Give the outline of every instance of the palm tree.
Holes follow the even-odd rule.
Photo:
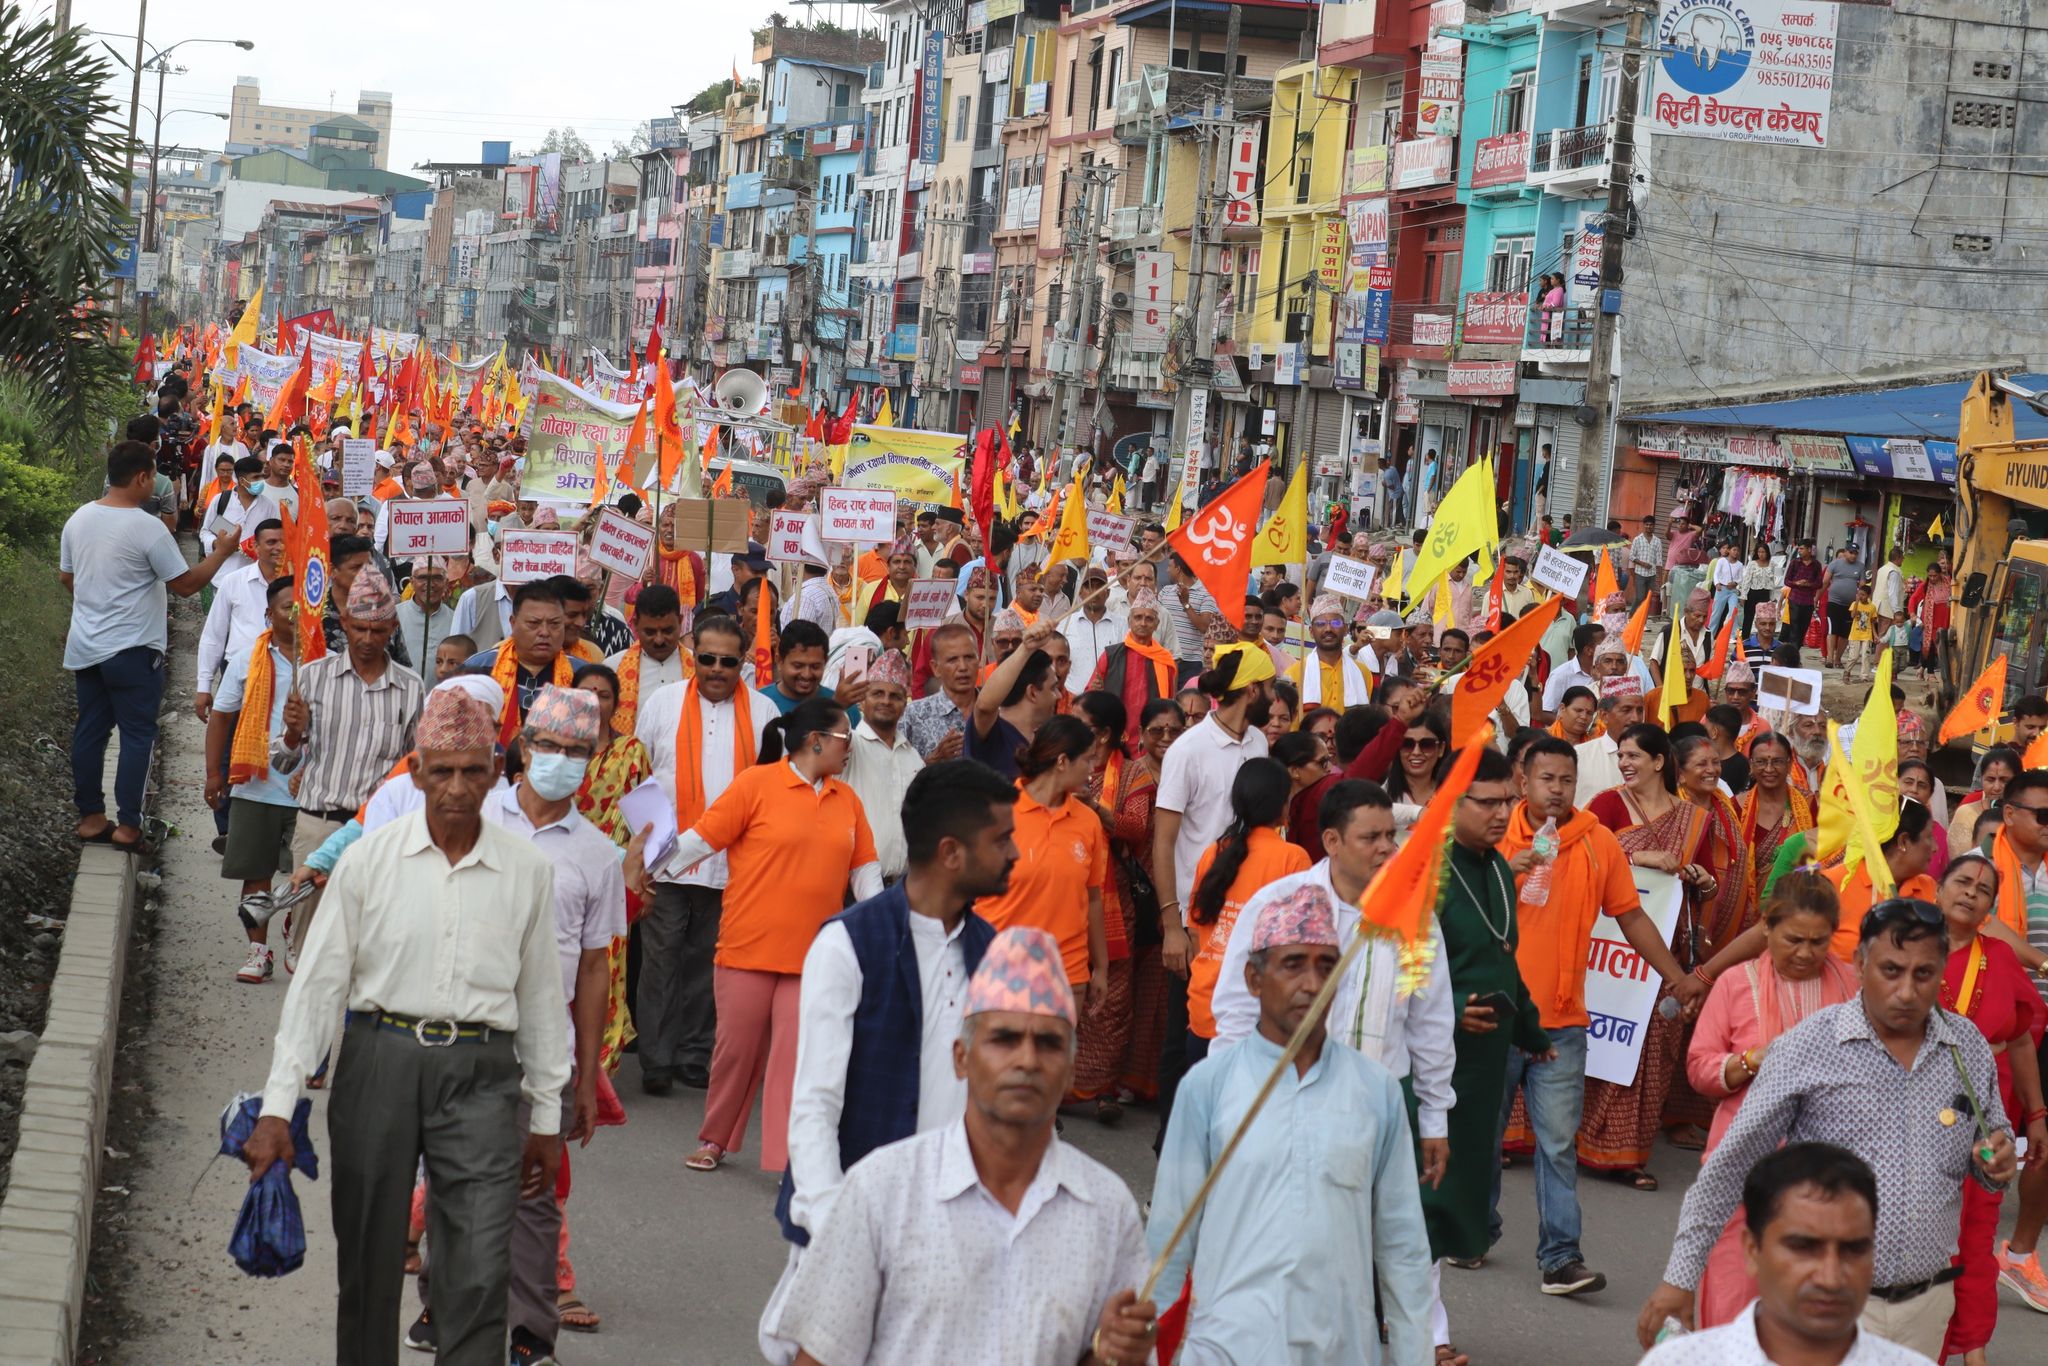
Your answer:
[[[126,202],[128,159],[114,103],[102,93],[110,69],[81,46],[81,30],[58,31],[49,19],[26,20],[19,3],[0,4],[0,369],[55,397],[60,414],[82,419],[94,396],[122,374],[126,361],[113,340],[115,322],[106,305],[118,245],[133,235],[133,221]]]

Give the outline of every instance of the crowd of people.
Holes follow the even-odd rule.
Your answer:
[[[306,1088],[328,1087],[339,1361],[393,1362],[401,1340],[456,1366],[554,1361],[564,1331],[598,1328],[569,1261],[569,1152],[624,1116],[616,1077],[658,1106],[679,1087],[706,1093],[687,1183],[744,1157],[755,1109],[788,1262],[760,1317],[760,1350],[772,1362],[1144,1362],[1176,1343],[1180,1362],[1463,1362],[1441,1280],[1487,1262],[1509,1219],[1533,1220],[1542,1294],[1601,1292],[1579,1213],[1582,1171],[1650,1190],[1656,1140],[1704,1154],[1640,1335],[1654,1362],[1985,1360],[2003,1286],[2048,1312],[2037,1242],[2048,1206],[2041,1039],[2048,1017],[2048,771],[2021,762],[2048,704],[2027,698],[2016,748],[1990,750],[1967,794],[1933,782],[1923,718],[1900,712],[1899,799],[1861,864],[1818,855],[1828,749],[1822,717],[1762,711],[1748,661],[1802,662],[1799,600],[1780,639],[1778,595],[1663,573],[1562,613],[1501,695],[1468,784],[1453,792],[1452,693],[1479,651],[1541,599],[1520,556],[1503,558],[1498,593],[1462,564],[1418,600],[1346,601],[1269,566],[1229,613],[1152,525],[1127,550],[1053,562],[1031,516],[981,532],[954,506],[908,510],[894,539],[793,566],[677,545],[673,521],[629,494],[619,508],[657,525],[659,547],[638,579],[599,569],[506,584],[493,538],[505,526],[589,527],[595,519],[524,495],[518,436],[465,416],[380,453],[376,493],[343,498],[335,432],[264,431],[252,411],[207,448],[215,484],[161,501],[161,441],[195,396],[171,392],[107,457],[107,492],[65,528],[80,838],[148,853],[144,797],[167,654],[165,591],[209,594],[195,688],[241,984],[288,976],[260,1120],[243,1153],[255,1175],[292,1156],[287,1122]],[[1360,903],[1431,804],[1450,806],[1438,901],[1420,946],[1383,935]],[[1590,962],[1616,951],[1657,986],[1632,1083],[1588,1072],[1613,1020],[1588,1008]],[[482,510],[470,555],[394,559],[377,529],[399,496],[464,499]],[[1157,1115],[1150,1201],[1060,1136],[1070,1123],[1124,1123],[1137,1106]],[[310,482],[326,495],[327,615],[309,630],[285,551]],[[951,579],[955,606],[940,626],[908,628],[915,580]],[[1645,644],[1628,611],[1649,592],[1673,604],[1670,640]],[[1720,617],[1739,610],[1746,651],[1706,671]],[[1503,1200],[1503,1166],[1533,1167],[1534,1211]],[[756,510],[805,506],[823,480],[810,470]],[[100,775],[114,729],[122,746],[111,818]],[[1674,888],[1668,927],[1638,889],[1651,876]],[[1998,1240],[2002,1192],[2017,1185],[2018,1227]],[[1329,1009],[1284,1057],[1331,977]]]

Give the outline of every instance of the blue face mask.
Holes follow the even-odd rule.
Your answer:
[[[264,481],[260,478],[242,480],[241,487],[243,493],[253,496],[264,486]]]
[[[560,754],[532,753],[528,755],[525,771],[527,780],[539,796],[548,801],[558,801],[573,795],[581,785],[588,766],[588,760]]]

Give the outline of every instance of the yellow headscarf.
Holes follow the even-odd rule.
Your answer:
[[[1241,642],[1216,647],[1215,666],[1219,671],[1229,666],[1232,671],[1227,691],[1236,691],[1258,682],[1276,677],[1276,669],[1271,656],[1262,643],[1246,643]]]

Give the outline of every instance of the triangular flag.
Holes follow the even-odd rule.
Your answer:
[[[1087,508],[1084,490],[1078,477],[1075,484],[1067,494],[1057,533],[1047,558],[1048,565],[1070,560],[1087,561],[1091,554],[1087,523]]]
[[[1360,897],[1361,927],[1369,924],[1398,938],[1403,951],[1401,994],[1408,995],[1422,984],[1411,979],[1429,975],[1430,963],[1418,955],[1430,938],[1452,813],[1471,784],[1485,744],[1477,743],[1464,746],[1411,830],[1406,844],[1377,872]]]
[[[603,450],[599,448],[595,453],[594,474],[593,485],[588,506],[594,508],[603,505],[609,493],[610,479]]]
[[[1252,566],[1303,564],[1309,559],[1307,535],[1308,515],[1307,479],[1308,462],[1303,461],[1298,464],[1277,507],[1261,529],[1252,556]]]
[[[1739,614],[1736,610],[1730,610],[1726,616],[1712,646],[1710,659],[1695,670],[1697,677],[1703,680],[1715,680],[1722,677],[1728,663],[1731,639]]]
[[[1847,841],[1844,866],[1849,874],[1863,861],[1861,852],[1864,848],[1880,850],[1883,841],[1897,825],[1896,769],[1893,773],[1894,786],[1888,805],[1890,816],[1889,829],[1881,828],[1873,812],[1870,794],[1860,782],[1843,782],[1839,788],[1831,781],[1823,798],[1824,806],[1831,797],[1847,808],[1849,822],[1853,827],[1856,838]],[[1855,762],[1842,750],[1840,724],[1829,719],[1826,724],[1829,752],[1826,772],[1831,775],[1852,771]],[[1897,888],[1887,861],[1874,855],[1867,860],[1873,891],[1873,902],[1890,897]],[[1857,749],[1861,748],[1862,724],[1858,722]]]
[[[1595,578],[1593,610],[1597,613],[1612,595],[1620,592],[1615,572],[1610,561],[1609,548],[1603,545],[1600,552]]]
[[[1929,528],[1927,534],[1930,539],[1939,539],[1945,535],[1944,524],[1941,515],[1937,514]]]
[[[1270,461],[1262,461],[1167,537],[1167,543],[1211,593],[1225,619],[1241,629],[1244,623],[1245,593],[1258,517],[1270,471]]]
[[[1828,764],[1818,816],[1816,856],[1824,860],[1842,851],[1851,870],[1867,855],[1873,864],[1881,862],[1875,849],[1896,830],[1898,817],[1897,716],[1891,693],[1893,652],[1887,650],[1880,656],[1867,702],[1857,722],[1850,762]],[[1865,850],[1856,839],[1855,802],[1868,801],[1877,842]]]
[[[1990,663],[1950,711],[1938,731],[1937,744],[1945,744],[1959,736],[1971,735],[1995,723],[2002,708],[2009,661],[2007,655],[2001,654]]]
[[[1686,701],[1690,694],[1683,655],[1681,622],[1675,619],[1669,628],[1667,640],[1667,654],[1658,706],[1659,724],[1669,728],[1674,710]]]
[[[2037,736],[2029,745],[2023,757],[2023,769],[2030,770],[2048,766],[2048,732],[2044,732],[2042,736]]]
[[[1504,603],[1504,575],[1497,572],[1491,577],[1488,593],[1488,606],[1486,629],[1497,632],[1502,629],[1505,612]]]
[[[228,364],[233,367],[238,364],[240,345],[244,343],[253,344],[257,341],[260,325],[263,299],[263,286],[259,281],[241,316],[230,333],[225,353]]]
[[[1407,577],[1406,584],[1410,597],[1418,597],[1460,561],[1484,551],[1490,552],[1498,542],[1497,515],[1492,502],[1490,486],[1485,483],[1484,467],[1475,465],[1465,470],[1435,510],[1428,534]]]
[[[1650,594],[1646,593],[1628,621],[1622,633],[1622,642],[1625,649],[1632,657],[1641,654],[1643,637],[1645,632],[1650,601]]]
[[[874,419],[874,424],[883,427],[894,427],[895,423],[890,394],[887,389],[882,389],[881,398]]]
[[[1381,587],[1380,594],[1383,599],[1397,604],[1401,601],[1405,588],[1403,581],[1403,553],[1397,548],[1390,557],[1384,582]]]
[[[1499,706],[1510,684],[1519,679],[1542,637],[1563,606],[1564,598],[1554,595],[1474,651],[1452,694],[1452,746],[1459,747],[1476,743],[1486,723]]]
[[[1169,501],[1164,527],[1169,532],[1173,532],[1181,526],[1183,518],[1182,481],[1176,483],[1173,493]]]

